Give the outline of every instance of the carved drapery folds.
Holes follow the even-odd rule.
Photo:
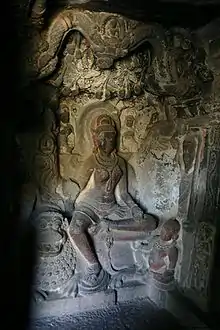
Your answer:
[[[31,56],[28,60],[32,64],[30,76],[38,84],[52,85],[59,94],[59,106],[54,110],[43,100],[46,125],[35,140],[33,160],[36,165],[32,178],[38,192],[35,208],[40,221],[49,223],[43,233],[40,249],[45,255],[46,268],[53,267],[52,271],[47,270],[53,278],[61,258],[65,264],[66,280],[58,278],[55,285],[45,279],[45,271],[39,288],[40,296],[47,297],[48,291],[53,295],[84,295],[108,288],[115,289],[119,286],[153,282],[158,290],[171,287],[174,279],[184,287],[187,281],[182,279],[187,267],[183,262],[188,257],[187,246],[191,245],[200,250],[201,223],[206,223],[206,214],[197,206],[206,201],[212,185],[212,175],[216,175],[216,169],[211,169],[213,156],[219,158],[219,154],[207,147],[207,141],[211,139],[209,133],[220,121],[216,96],[216,75],[211,71],[210,61],[200,35],[178,28],[166,30],[158,24],[138,22],[116,14],[91,11],[69,7],[60,11],[51,21],[48,27],[36,32]],[[193,233],[189,244],[183,240],[188,233]],[[56,228],[52,226],[57,211],[59,222]],[[53,241],[48,246],[44,241],[45,237]],[[214,204],[203,209],[215,208]],[[206,175],[207,168],[211,175]],[[68,260],[70,252],[72,261]],[[46,186],[47,194],[43,194]]]

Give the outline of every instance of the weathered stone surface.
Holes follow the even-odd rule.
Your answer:
[[[149,302],[141,300],[132,303],[126,303],[115,306],[111,306],[110,308],[100,309],[92,312],[88,311],[85,313],[81,313],[77,315],[73,314],[68,314],[57,317],[42,318],[38,320],[34,320],[30,329],[49,329],[53,328],[58,329],[62,328],[63,329],[104,329],[145,329],[147,325],[148,329],[167,329],[171,330],[183,328],[173,316],[164,310],[159,311]]]
[[[157,23],[148,23],[129,18],[119,14],[78,8],[71,6],[60,8],[48,25],[44,25],[45,3],[37,2],[30,20],[33,24],[32,48],[27,56],[26,74],[35,83],[28,85],[27,96],[35,105],[36,131],[19,134],[17,139],[23,152],[27,181],[24,188],[24,216],[33,218],[39,233],[40,273],[42,277],[37,288],[39,300],[81,296],[112,288],[148,283],[153,271],[162,284],[165,277],[177,283],[184,293],[199,297],[198,305],[207,306],[209,298],[210,275],[215,241],[217,216],[216,211],[219,200],[219,125],[220,121],[219,104],[219,50],[217,30],[220,22],[216,21],[195,31],[181,28],[166,28]],[[178,235],[170,235],[165,252],[161,246],[150,262],[149,258],[154,251],[158,237],[163,231],[163,223],[179,223]],[[54,213],[61,215],[60,225],[54,224]],[[45,278],[57,276],[56,284]],[[163,296],[164,285],[158,292],[158,296]],[[62,250],[70,252],[63,259]],[[50,237],[50,242],[46,245],[45,237]],[[164,275],[171,270],[172,277]],[[46,220],[46,230],[41,226]],[[38,102],[33,101],[37,92]]]
[[[193,328],[200,329],[210,329],[206,325],[193,314],[190,309],[180,303],[175,297],[168,295],[166,303],[166,307],[169,312],[169,314],[164,308],[160,309],[150,300],[147,297],[146,287],[141,286],[136,290],[135,288],[119,289],[117,295],[117,303],[115,297],[112,293],[105,294],[101,293],[97,293],[94,297],[78,298],[74,300],[67,299],[49,302],[40,306],[37,314],[33,315],[30,320],[30,329],[47,328],[53,327],[57,328],[61,327],[65,329],[74,329],[78,327],[82,328],[95,327],[101,329],[140,329],[148,327],[150,329],[189,329]]]

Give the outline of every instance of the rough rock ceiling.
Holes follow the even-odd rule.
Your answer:
[[[204,5],[220,3],[220,1],[218,0],[160,0],[160,2],[167,3],[185,3],[197,5]]]
[[[220,16],[220,0],[153,0],[155,1],[147,0],[95,0],[48,0],[48,6],[53,10],[58,7],[68,5],[68,4],[85,7],[89,9],[116,12],[127,16],[131,18],[146,21],[156,21],[168,26],[176,25],[195,29],[199,27],[207,24],[212,20]]]
[[[185,3],[197,5],[219,4],[220,2],[220,0],[160,0],[160,2],[165,3]]]

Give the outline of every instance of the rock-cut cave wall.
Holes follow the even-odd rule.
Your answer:
[[[26,28],[29,40],[22,53],[24,80],[22,91],[24,106],[30,110],[33,124],[25,129],[21,126],[16,138],[21,154],[25,178],[22,190],[22,220],[30,223],[38,232],[38,261],[36,267],[35,295],[37,301],[52,298],[83,295],[106,289],[116,289],[121,286],[154,283],[156,289],[168,291],[175,286],[205,311],[209,308],[212,289],[211,284],[218,231],[220,178],[218,169],[220,165],[220,105],[219,24],[218,19],[196,30],[174,27],[165,27],[158,23],[134,20],[120,14],[77,7],[71,5],[59,8],[55,15],[46,12],[45,1],[36,1],[30,13],[30,17]]]

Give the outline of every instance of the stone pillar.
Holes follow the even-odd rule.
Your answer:
[[[197,171],[197,176],[194,185],[193,198],[191,198],[189,210],[187,217],[189,222],[192,220],[194,226],[192,230],[183,230],[182,242],[183,244],[183,250],[180,285],[185,293],[202,309],[208,311],[211,297],[211,285],[213,268],[216,245],[216,233],[218,228],[217,219],[219,216],[219,173],[218,168],[220,163],[219,142],[220,127],[217,125],[206,129],[206,135],[204,138],[204,144],[202,152],[202,158],[199,165],[195,171]]]

